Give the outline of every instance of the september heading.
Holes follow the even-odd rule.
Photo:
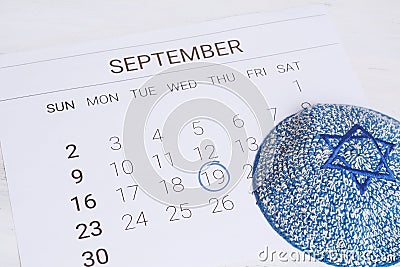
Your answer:
[[[234,40],[221,41],[209,44],[204,44],[193,47],[189,49],[176,49],[151,53],[149,54],[143,54],[135,56],[130,56],[122,58],[111,59],[109,63],[111,68],[110,71],[115,74],[119,74],[125,72],[136,71],[144,69],[147,65],[152,63],[160,66],[171,65],[194,61],[216,57],[228,56],[237,53],[243,53],[243,50],[240,46],[239,40],[232,39]]]

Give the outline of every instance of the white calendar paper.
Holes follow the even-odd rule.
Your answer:
[[[255,154],[264,137],[275,123],[309,104],[322,103],[344,103],[362,105],[363,99],[325,10],[317,7],[293,10],[272,14],[258,14],[222,19],[188,27],[66,48],[61,48],[29,54],[5,55],[0,60],[1,100],[1,141],[22,267],[85,266],[264,266],[259,253],[267,247],[274,250],[296,251],[272,230],[259,210],[251,193],[251,170]],[[287,265],[302,264],[288,260]]]

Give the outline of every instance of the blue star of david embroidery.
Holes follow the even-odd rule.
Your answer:
[[[321,168],[328,168],[348,171],[356,185],[362,194],[366,191],[368,186],[373,178],[380,179],[384,179],[390,181],[395,181],[395,177],[387,162],[388,157],[394,146],[394,144],[385,141],[374,137],[360,125],[356,124],[344,135],[336,135],[322,134],[320,135],[332,151],[332,154]],[[368,157],[362,159],[363,164],[355,164],[356,160],[349,159],[349,154],[357,154],[353,159],[354,159],[364,156],[370,156],[373,154],[374,162],[368,162]],[[363,145],[369,145],[368,155],[359,155],[358,151],[361,150]],[[332,143],[337,141],[337,146]],[[362,176],[364,180],[361,179]]]

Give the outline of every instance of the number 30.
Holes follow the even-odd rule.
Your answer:
[[[94,266],[96,262],[100,264],[104,264],[108,263],[108,255],[107,251],[103,248],[99,248],[95,253],[96,259],[93,259],[94,254],[90,251],[86,251],[82,253],[82,257],[85,257],[86,262],[83,263],[84,266],[89,267]]]

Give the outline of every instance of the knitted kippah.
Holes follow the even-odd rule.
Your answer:
[[[400,133],[400,124],[397,120],[375,111],[360,107],[345,105],[318,104],[307,108],[285,119],[272,130],[261,145],[254,164],[253,177],[254,192],[258,206],[273,229],[289,243],[320,261],[337,266],[389,266],[400,261]]]

